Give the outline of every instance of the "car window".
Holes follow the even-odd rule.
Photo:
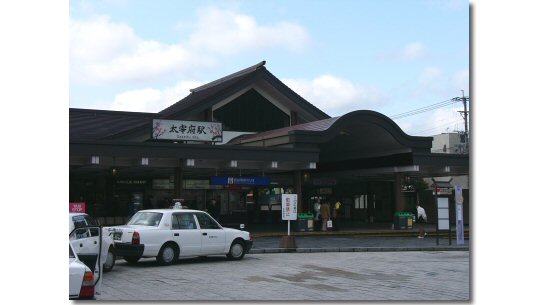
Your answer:
[[[173,217],[172,222],[172,227],[173,229],[177,229],[188,230],[197,229],[193,214],[191,213],[177,213],[172,216]]]
[[[76,215],[71,217],[75,228],[75,239],[78,239],[99,236],[99,228],[82,229],[88,226],[98,226],[98,222],[90,216],[86,215]]]
[[[219,229],[221,228],[217,222],[213,220],[210,216],[204,213],[197,213],[196,216],[200,225],[200,228],[203,229]]]
[[[72,217],[72,220],[75,228],[80,228],[85,227],[87,226],[85,217],[83,216],[85,215],[77,215]]]
[[[159,225],[162,218],[163,213],[153,212],[137,212],[129,221],[126,225],[138,225],[153,226],[157,226]]]

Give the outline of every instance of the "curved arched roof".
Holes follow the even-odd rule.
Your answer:
[[[339,159],[366,157],[412,152],[430,152],[432,137],[420,137],[407,135],[393,120],[378,112],[367,110],[357,110],[341,116],[307,123],[245,136],[236,139],[231,143],[240,145],[255,146],[285,146],[294,147],[317,146],[321,148],[321,154],[330,155],[334,158]]]

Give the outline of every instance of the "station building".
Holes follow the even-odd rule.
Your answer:
[[[122,224],[131,213],[133,202],[144,208],[169,207],[177,198],[190,208],[206,210],[210,201],[215,200],[219,210],[219,219],[223,224],[245,222],[253,224],[275,223],[281,221],[281,193],[298,193],[298,212],[311,212],[317,199],[343,202],[342,218],[354,222],[391,222],[395,212],[413,210],[421,194],[406,185],[414,178],[469,175],[469,155],[431,153],[433,138],[406,135],[396,123],[383,114],[367,110],[357,110],[338,117],[331,117],[297,94],[267,70],[264,61],[257,64],[191,90],[188,96],[158,113],[149,113],[69,108],[69,150],[69,202],[84,202],[87,212],[99,218],[104,225]],[[468,190],[465,195],[468,212]]]

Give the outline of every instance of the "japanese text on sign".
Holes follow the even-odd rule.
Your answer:
[[[215,142],[222,142],[222,124],[217,122],[193,121],[163,120],[153,119],[152,139],[175,140],[198,141]]]
[[[282,194],[282,210],[281,208],[282,216],[282,220],[297,220],[297,194]]]
[[[70,202],[69,205],[69,212],[72,213],[85,213],[86,211],[86,203],[84,202]]]

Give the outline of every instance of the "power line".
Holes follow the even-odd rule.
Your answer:
[[[444,101],[427,106],[413,110],[391,116],[390,118],[394,120],[414,115],[433,110],[451,105],[457,103],[458,101],[453,99],[449,99]]]
[[[451,121],[445,124],[436,126],[437,127],[430,128],[423,130],[415,132],[410,132],[409,134],[417,135],[427,131],[442,129],[445,129],[445,127],[448,127],[453,125],[457,123],[460,123],[460,120],[455,120],[457,121]]]

